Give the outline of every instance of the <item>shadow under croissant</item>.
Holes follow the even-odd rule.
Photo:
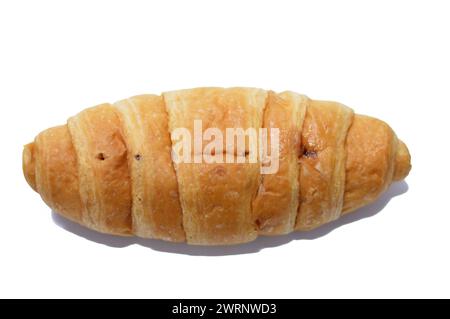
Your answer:
[[[335,221],[324,225],[311,231],[303,232],[294,232],[287,235],[277,236],[260,236],[255,241],[245,244],[230,246],[195,246],[184,243],[174,243],[151,239],[147,239],[135,237],[123,237],[99,233],[66,219],[52,210],[52,218],[55,224],[64,229],[83,238],[105,245],[119,248],[137,244],[158,251],[196,256],[218,256],[233,255],[255,253],[263,249],[282,245],[294,240],[311,240],[321,237],[342,226],[365,218],[373,216],[382,210],[392,198],[405,193],[408,191],[408,185],[404,180],[393,184],[377,201],[350,214],[346,215]]]

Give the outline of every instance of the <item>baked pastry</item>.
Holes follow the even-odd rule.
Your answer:
[[[160,95],[143,95],[87,109],[69,119],[66,125],[54,127],[41,132],[32,143],[25,145],[23,153],[23,169],[26,180],[52,209],[67,218],[99,232],[121,235],[128,235],[205,245],[236,244],[252,241],[259,235],[279,235],[298,230],[310,230],[340,217],[374,201],[395,181],[404,180],[411,168],[408,149],[387,124],[374,118],[355,114],[351,109],[339,103],[313,100],[293,92],[277,93],[254,88],[197,88],[164,93]],[[173,160],[174,133],[179,127],[195,135],[195,122],[201,120],[203,132],[209,128],[224,132],[229,128],[278,129],[278,170],[270,174],[261,174],[262,157],[255,162],[245,161],[250,155],[249,142],[244,149],[235,148],[215,150],[237,160],[232,163],[183,162]],[[204,150],[182,150],[201,157]],[[275,137],[269,135],[268,142]]]

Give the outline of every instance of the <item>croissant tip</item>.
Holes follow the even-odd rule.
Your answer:
[[[36,187],[35,166],[35,147],[34,143],[30,143],[25,145],[24,146],[22,157],[22,161],[23,171],[25,178],[28,183],[33,189],[33,190],[37,191]]]
[[[398,181],[402,180],[407,177],[411,169],[411,157],[408,149],[406,145],[403,141],[399,140],[396,154],[395,163],[395,169],[393,179],[394,181]]]

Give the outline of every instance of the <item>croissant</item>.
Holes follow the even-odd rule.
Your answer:
[[[280,235],[299,230],[310,230],[329,222],[372,202],[384,192],[392,182],[404,179],[411,169],[410,155],[406,146],[386,123],[374,118],[355,114],[350,108],[335,102],[313,100],[303,95],[288,91],[280,93],[253,88],[198,88],[168,92],[159,95],[140,95],[111,104],[103,104],[85,110],[68,120],[67,125],[54,127],[41,132],[33,142],[24,146],[23,157],[23,172],[28,183],[42,198],[49,207],[63,216],[96,231],[118,235],[129,235],[202,245],[236,244],[252,241],[259,235]],[[190,133],[195,133],[195,121],[201,121],[203,131],[211,128],[220,133],[229,128],[277,129],[278,151],[273,158],[278,162],[277,171],[262,174],[263,157],[251,162],[246,160],[252,155],[247,144],[242,148],[222,149],[219,142],[211,154],[225,155],[235,162],[208,162],[195,160],[201,158],[204,149],[183,149],[183,155],[194,155],[194,162],[174,161],[174,145],[179,142],[174,133],[179,127]],[[276,134],[268,137],[267,142],[275,141]]]

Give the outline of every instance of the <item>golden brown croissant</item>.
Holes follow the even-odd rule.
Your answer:
[[[338,103],[313,100],[293,92],[278,93],[252,88],[198,88],[165,93],[161,96],[149,95],[136,96],[113,104],[104,104],[88,109],[69,119],[67,125],[47,129],[39,134],[34,142],[25,146],[23,154],[23,170],[28,183],[52,209],[71,220],[101,232],[122,235],[129,235],[202,245],[233,244],[253,241],[259,234],[268,235],[286,234],[296,230],[310,230],[374,201],[392,182],[405,178],[411,167],[408,149],[387,124],[374,118],[354,114],[350,108]],[[193,133],[195,120],[201,120],[202,129],[214,128],[224,132],[228,128],[278,128],[278,170],[270,174],[261,174],[262,157],[255,162],[245,161],[250,155],[249,149],[214,150],[238,160],[232,163],[215,163],[174,161],[174,132],[178,127]],[[198,155],[195,149],[182,152]]]

